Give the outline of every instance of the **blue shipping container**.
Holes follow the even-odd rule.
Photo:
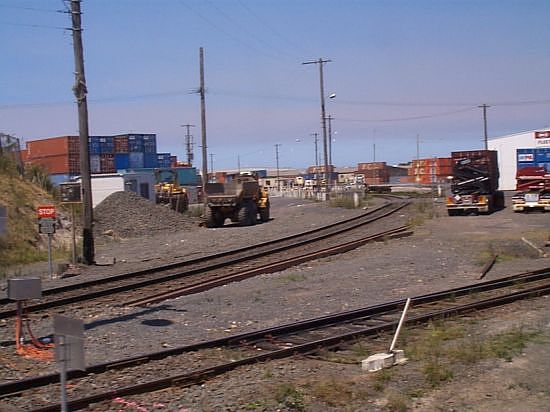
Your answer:
[[[129,154],[127,153],[117,153],[114,155],[115,167],[117,171],[121,169],[127,169],[130,167],[129,164]]]
[[[101,154],[113,154],[115,149],[114,144],[114,137],[110,136],[105,136],[107,137],[99,137],[100,150]]]
[[[157,154],[155,153],[149,153],[145,152],[144,155],[144,167],[147,168],[156,168],[158,167],[158,163]]]
[[[51,174],[50,176],[49,174],[49,179],[54,186],[58,186],[60,183],[69,182],[76,175],[64,174]]]
[[[517,149],[517,163],[531,163],[535,162],[535,149]]]
[[[130,152],[129,155],[129,167],[130,169],[143,168],[144,166],[144,153],[142,152]]]
[[[153,135],[143,135],[143,151],[146,153],[152,153],[156,154],[157,150],[156,139],[156,135],[152,134]]]
[[[101,149],[100,138],[96,136],[91,136],[88,138],[88,142],[89,154],[92,155],[97,155],[101,154]]]
[[[130,135],[129,134],[128,139],[129,152],[144,152],[143,135]]]
[[[535,161],[541,163],[550,163],[550,147],[546,148],[537,148],[535,154]]]

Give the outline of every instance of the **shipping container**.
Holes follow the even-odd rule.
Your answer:
[[[78,153],[69,153],[68,160],[68,173],[71,174],[79,174],[81,173],[81,169],[80,154]]]
[[[157,154],[155,153],[149,153],[145,152],[144,155],[144,168],[158,168],[158,161]]]
[[[98,154],[92,154],[89,156],[90,162],[90,172],[93,173],[101,173],[101,164],[100,155]]]
[[[115,153],[114,156],[114,164],[115,168],[118,172],[118,170],[126,169],[130,168],[129,163],[129,154],[127,153]]]
[[[143,153],[144,149],[143,140],[143,135],[137,135],[131,134],[133,135],[128,135],[128,138],[129,152],[139,152]]]
[[[371,170],[378,169],[382,169],[386,168],[386,162],[370,162],[366,163],[358,163],[358,171]]]
[[[171,159],[171,154],[169,153],[158,153],[157,155],[158,167],[161,168],[170,168],[171,166],[170,157]]]
[[[480,183],[484,188],[483,190],[488,193],[496,191],[498,187],[498,176],[499,178],[497,151],[487,150],[479,150],[477,151],[462,151],[452,152],[451,156],[453,162],[454,174],[458,171],[465,168],[478,170],[488,177],[487,179]]]
[[[101,154],[101,148],[100,137],[98,136],[90,136],[88,139],[88,146],[89,154],[92,155],[97,155]]]
[[[177,156],[170,156],[170,167],[176,167],[178,160],[177,161]]]
[[[142,152],[136,152],[130,151],[129,156],[129,168],[131,169],[135,169],[144,168],[144,153]],[[131,142],[130,145],[131,147]]]
[[[124,153],[128,153],[129,151],[128,135],[120,135],[118,136],[114,136],[113,140],[114,142],[114,152],[115,154],[119,153],[123,154]]]
[[[74,148],[74,144],[78,148],[79,136],[59,136],[61,137],[56,137],[26,142],[26,148],[28,152],[28,157],[31,161],[36,158],[40,158],[46,156],[51,156],[66,155],[70,152],[70,148]]]
[[[155,153],[155,155],[157,151],[156,136],[155,134],[146,134],[148,135],[143,135],[143,151],[146,153]]]
[[[115,173],[116,169],[115,167],[114,154],[109,154],[105,153],[107,154],[101,154],[100,157],[100,169],[101,173]]]
[[[110,136],[99,137],[100,149],[100,153],[103,154],[114,154],[115,150],[114,141],[114,137]]]

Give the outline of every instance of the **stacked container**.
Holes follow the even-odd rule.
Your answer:
[[[80,174],[80,165],[79,136],[62,136],[60,137],[26,142],[26,163],[36,165],[41,165],[52,175],[58,175],[55,180],[68,180],[73,176]]]
[[[429,158],[427,159],[423,159],[413,160],[412,165],[408,172],[408,174],[412,182],[423,184],[432,184],[446,182],[449,176],[452,176],[452,158]]]
[[[358,174],[362,175],[364,176],[363,180],[367,185],[385,184],[389,183],[389,174],[386,162],[371,162],[367,163],[358,163],[357,168]]]

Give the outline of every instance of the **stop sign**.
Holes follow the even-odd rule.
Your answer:
[[[37,209],[38,218],[41,219],[55,219],[56,215],[55,206],[53,205],[39,205]]]

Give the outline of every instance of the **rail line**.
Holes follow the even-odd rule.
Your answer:
[[[94,403],[111,400],[116,397],[146,393],[174,386],[188,386],[205,381],[212,377],[244,365],[292,356],[298,354],[313,354],[322,349],[333,349],[344,347],[357,338],[367,338],[395,328],[405,299],[391,302],[237,335],[92,366],[83,371],[74,371],[69,374],[70,384],[69,393],[73,397],[68,404],[71,410],[82,409]],[[550,267],[539,271],[528,272],[499,279],[414,297],[406,323],[410,325],[503,305],[519,300],[550,293]],[[59,404],[45,404],[42,398],[47,391],[50,395],[58,384],[59,376],[53,374],[0,385],[0,399],[23,408],[30,406],[33,412],[59,411]],[[119,382],[123,386],[112,390],[112,382]],[[177,374],[169,375],[166,371],[179,370]]]
[[[255,245],[162,266],[61,287],[46,289],[40,302],[26,306],[26,313],[36,312],[80,302],[123,293],[146,295],[159,295],[164,290],[175,289],[171,282],[185,279],[194,284],[203,283],[210,280],[212,275],[207,273],[217,270],[243,272],[243,266],[249,265],[248,269],[266,265],[266,261],[281,260],[281,257],[273,254],[299,250],[303,251],[307,247],[312,247],[322,241],[334,239],[392,214],[408,205],[409,201],[401,200],[386,203],[359,216],[319,228]],[[0,300],[0,319],[16,316],[15,303],[5,298]]]

